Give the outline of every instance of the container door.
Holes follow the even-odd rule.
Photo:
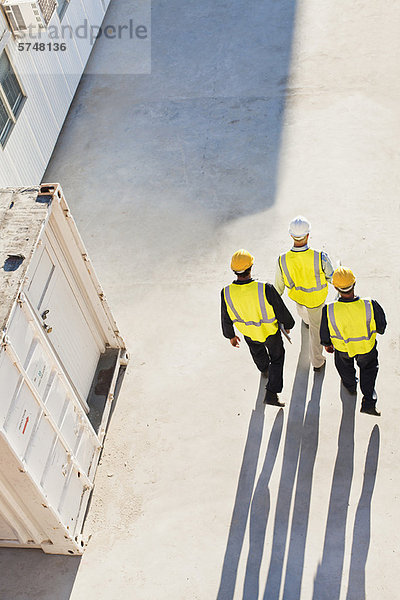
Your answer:
[[[26,294],[28,298],[42,320],[45,328],[49,331],[48,338],[76,391],[81,400],[85,401],[88,395],[100,355],[104,349],[96,336],[96,332],[82,298],[77,291],[77,286],[73,286],[73,276],[65,262],[62,266],[46,236],[44,247]]]
[[[7,395],[1,404],[0,417],[0,426],[14,452],[25,465],[27,471],[48,503],[60,516],[60,520],[72,534],[79,525],[81,506],[92,485],[100,445],[99,440],[64,373],[59,369],[50,344],[26,302],[17,306],[8,328],[6,348],[0,350],[0,385],[4,385]],[[0,537],[10,535],[5,530],[2,535],[0,521]]]

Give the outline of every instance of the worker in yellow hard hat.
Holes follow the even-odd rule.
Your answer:
[[[338,300],[323,307],[320,331],[321,344],[325,347],[328,352],[334,352],[335,364],[344,386],[352,396],[357,394],[357,381],[354,363],[355,359],[360,371],[360,387],[363,395],[361,407],[361,412],[377,416],[381,415],[376,409],[376,400],[375,383],[378,371],[378,356],[376,338],[376,333],[383,334],[386,327],[386,320],[384,311],[377,301],[356,296],[354,291],[356,279],[351,269],[342,266],[334,271],[332,281],[340,296]]]
[[[322,346],[320,345],[319,332],[321,320],[322,309],[328,293],[328,282],[332,281],[333,267],[328,255],[322,251],[317,251],[308,246],[311,224],[305,217],[300,215],[292,220],[289,225],[289,233],[293,241],[293,246],[289,251],[279,256],[276,267],[275,282],[275,288],[281,296],[284,292],[286,286],[290,299],[296,302],[297,311],[309,331],[310,336],[310,361],[315,372],[323,371],[325,363]]]
[[[231,262],[231,268],[236,276],[236,280],[221,291],[221,319],[223,334],[230,342],[233,347],[239,347],[240,337],[235,332],[234,327],[243,335],[257,368],[268,377],[264,402],[268,404],[279,406],[285,406],[279,400],[278,393],[283,389],[283,380],[284,350],[279,323],[288,333],[294,325],[294,320],[273,285],[256,281],[252,278],[251,274],[254,258],[247,250],[241,249],[234,253]]]

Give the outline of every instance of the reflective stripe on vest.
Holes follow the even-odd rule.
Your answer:
[[[321,264],[321,254],[313,249],[307,249],[306,251],[296,252],[290,251],[280,256],[280,262],[285,284],[289,289],[288,295],[295,301],[309,308],[319,306],[324,303],[328,292],[326,279]],[[300,278],[300,269],[296,270],[296,265],[294,260],[304,264],[310,274],[309,280],[316,284],[307,286],[302,285],[298,285],[303,282],[297,280]],[[293,259],[288,261],[288,255]],[[296,256],[291,257],[291,253]],[[289,263],[293,263],[290,268]]]
[[[239,331],[253,340],[263,342],[271,335],[275,334],[278,329],[277,321],[272,307],[265,298],[264,289],[264,284],[260,282],[251,282],[243,285],[232,284],[224,288],[224,293],[229,315]],[[246,296],[251,288],[252,290],[249,295],[250,302],[249,307],[249,313],[261,313],[261,319],[257,320],[247,320],[239,313],[243,311],[243,306],[240,310],[235,305],[231,293],[232,286],[235,286],[235,293],[240,292],[241,287],[246,288]]]
[[[330,331],[332,343],[337,350],[347,352],[351,358],[358,354],[364,354],[369,352],[375,346],[376,332],[376,325],[373,313],[372,302],[367,299],[359,299],[353,302],[345,303],[336,302],[329,304],[327,308],[328,324]],[[361,332],[363,329],[367,335],[355,335],[344,337],[341,332],[341,316],[335,313],[335,306],[337,312],[349,310],[353,312],[350,328],[356,333]],[[361,313],[359,308],[362,303],[366,313]],[[347,307],[341,309],[341,304]]]

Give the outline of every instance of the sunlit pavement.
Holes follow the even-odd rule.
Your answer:
[[[92,536],[82,560],[5,550],[0,553],[0,593],[5,599],[110,600],[123,597],[136,600],[280,600],[392,600],[399,595],[397,570],[400,535],[398,385],[399,381],[398,250],[395,240],[399,226],[399,91],[400,7],[368,3],[278,2],[152,0],[152,74],[88,75],[83,79],[44,180],[61,183],[132,357],[112,420],[86,526]],[[312,245],[355,270],[359,294],[376,298],[386,310],[389,326],[386,335],[378,340],[381,366],[377,386],[381,418],[360,414],[361,394],[356,400],[342,391],[330,354],[325,372],[314,374],[308,362],[308,340],[297,316],[292,345],[286,344],[284,410],[262,405],[264,386],[245,346],[235,351],[219,330],[220,287],[231,281],[230,256],[238,247],[248,248],[255,256],[255,276],[273,281],[277,255],[289,248],[288,222],[300,212],[312,221]],[[90,69],[128,65],[126,50],[107,54],[102,37],[94,49]],[[116,24],[129,3],[114,0],[106,18]]]

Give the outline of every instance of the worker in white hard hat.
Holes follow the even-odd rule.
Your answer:
[[[328,282],[332,280],[333,266],[326,252],[315,250],[309,247],[309,237],[311,229],[311,223],[304,217],[300,215],[292,220],[289,226],[289,233],[293,240],[292,249],[278,257],[275,280],[275,287],[282,296],[286,286],[290,298],[296,302],[297,310],[310,334],[310,360],[315,372],[319,372],[324,368],[325,362],[319,334],[322,311],[328,292]]]
[[[272,284],[255,281],[251,275],[254,258],[246,249],[239,249],[231,258],[231,268],[236,276],[236,280],[221,290],[221,320],[223,335],[228,339],[233,347],[239,348],[240,338],[234,330],[234,326],[244,337],[254,362],[259,370],[267,377],[265,403],[277,406],[285,406],[279,399],[278,394],[283,389],[283,370],[285,353],[281,335],[280,323],[288,333],[295,323],[293,318],[279,295]]]
[[[342,266],[334,271],[332,281],[340,296],[338,300],[323,307],[320,331],[321,344],[325,347],[328,352],[334,352],[335,365],[344,386],[352,396],[357,394],[357,380],[354,365],[354,359],[360,370],[360,387],[363,394],[361,406],[361,412],[380,417],[380,413],[376,409],[377,396],[375,390],[375,383],[378,371],[378,356],[376,338],[376,333],[383,334],[386,328],[386,319],[384,311],[377,301],[357,296],[354,291],[356,279],[351,269]]]

